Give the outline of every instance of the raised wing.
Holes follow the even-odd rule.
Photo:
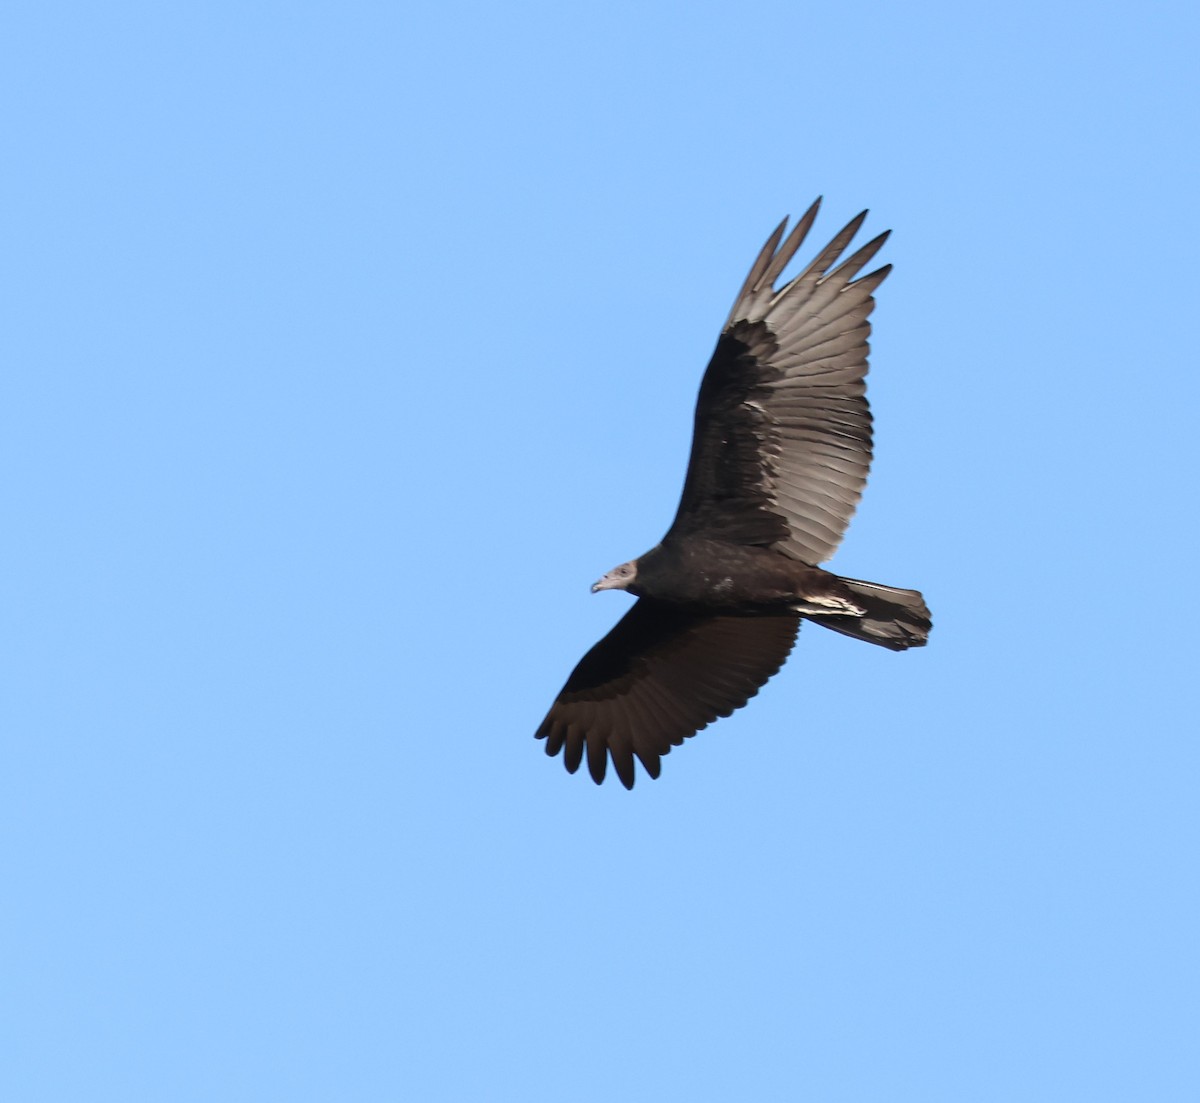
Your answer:
[[[586,754],[590,774],[598,785],[605,777],[608,757],[625,788],[634,787],[634,755],[653,779],[660,775],[662,756],[706,725],[744,705],[783,664],[793,645],[801,618],[795,615],[759,616],[718,615],[640,598],[605,638],[595,645],[577,665],[537,733],[551,756],[563,749],[566,768],[575,773]]]
[[[697,403],[692,451],[678,513],[666,538],[700,533],[732,542],[774,547],[812,566],[828,559],[839,544],[865,485],[872,454],[871,418],[865,394],[873,293],[891,269],[889,264],[855,281],[889,236],[882,233],[833,269],[867,214],[854,218],[802,273],[778,289],[773,286],[802,243],[817,215],[818,199],[782,242],[786,219],[765,244],[737,298],[705,374]]]

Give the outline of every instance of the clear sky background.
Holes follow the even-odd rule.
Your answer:
[[[0,1096],[7,1100],[987,1101],[1200,1099],[1200,848],[1196,590],[1197,16],[1191,3],[719,4],[619,3],[10,4],[0,19],[3,518],[2,1008]],[[692,739],[631,793],[569,774],[531,736],[572,665],[629,605],[625,594],[588,595],[597,575],[657,542],[677,506],[699,378],[733,296],[770,229],[825,194],[813,245],[869,205],[868,234],[893,227],[872,343],[875,473],[835,566],[842,573],[925,590],[937,624],[927,650],[895,655],[807,626],[787,667],[749,707]]]

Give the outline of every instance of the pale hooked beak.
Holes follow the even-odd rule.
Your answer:
[[[607,573],[591,586],[591,592],[595,593],[604,590],[619,589],[626,589],[633,580],[632,571],[626,570],[624,565]]]

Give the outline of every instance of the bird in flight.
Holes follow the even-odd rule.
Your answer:
[[[609,763],[626,789],[635,785],[635,756],[652,779],[660,776],[662,756],[709,724],[741,707],[784,665],[803,618],[854,638],[898,651],[925,645],[932,623],[921,593],[838,576],[817,566],[834,554],[860,498],[872,458],[872,421],[865,393],[873,294],[891,270],[888,264],[856,279],[888,238],[885,232],[837,263],[866,218],[865,211],[849,222],[797,277],[775,286],[816,220],[819,198],[784,239],[786,218],[767,240],[737,297],[702,380],[695,416],[692,448],[678,512],[665,536],[652,550],[607,572],[591,590],[627,590],[638,599],[616,626],[576,666],[537,732],[550,756],[563,752],[566,769],[574,774],[585,758],[595,783],[603,782]]]

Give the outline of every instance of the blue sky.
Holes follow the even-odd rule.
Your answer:
[[[1194,1100],[1200,1092],[1195,567],[1196,17],[1190,5],[506,4],[116,4],[13,4],[4,13],[1,394],[4,591],[1,1095],[10,1100],[920,1100]],[[897,656],[808,626],[786,668],[750,706],[670,755],[660,782],[598,788],[544,756],[531,735],[574,662],[627,608],[627,596],[586,592],[598,574],[654,544],[675,512],[701,370],[751,259],[782,214],[798,215],[818,193],[827,197],[814,242],[869,206],[868,234],[892,227],[872,346],[878,457],[865,500],[834,565],[841,573],[925,590],[937,625],[927,650]]]

